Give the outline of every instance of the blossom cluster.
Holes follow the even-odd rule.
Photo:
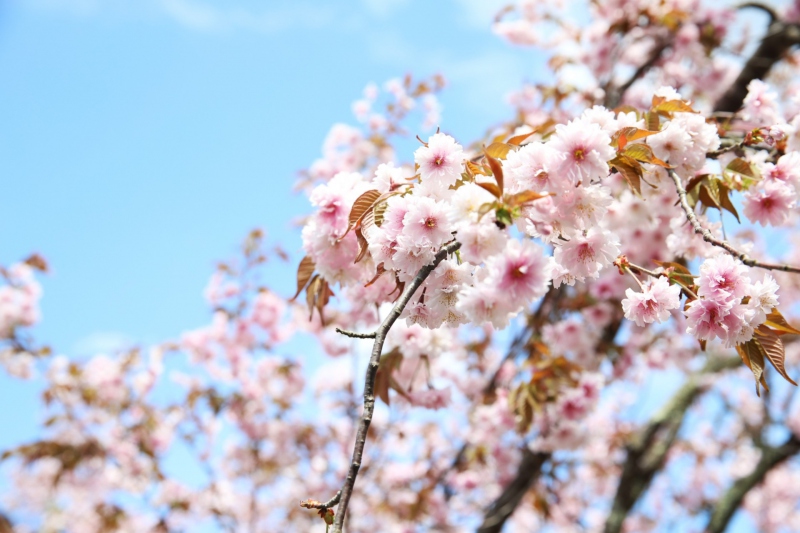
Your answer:
[[[747,272],[747,268],[729,255],[724,254],[707,260],[701,265],[697,291],[698,299],[691,302],[686,313],[688,326],[687,331],[702,340],[721,339],[728,348],[748,342],[753,336],[755,329],[766,321],[768,314],[778,305],[777,284],[769,273],[761,280],[752,282]]]

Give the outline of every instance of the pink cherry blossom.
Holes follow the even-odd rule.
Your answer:
[[[423,182],[427,180],[435,181],[448,185],[454,184],[463,170],[464,155],[461,146],[450,136],[441,133],[437,133],[428,139],[427,145],[417,149],[414,154],[414,159],[419,168],[420,175]]]
[[[626,298],[621,302],[626,318],[635,322],[641,327],[648,323],[663,322],[669,318],[671,309],[677,309],[680,305],[680,285],[670,285],[666,278],[660,277],[645,283],[642,292],[635,292],[631,289],[626,289]]]
[[[765,181],[749,189],[744,196],[743,208],[744,214],[747,218],[764,226],[768,225],[779,226],[785,223],[796,204],[797,197],[795,192],[787,185],[779,181]]]
[[[575,184],[582,183],[586,185],[593,181],[605,178],[609,173],[608,161],[614,157],[614,149],[610,146],[611,138],[596,124],[574,120],[565,125],[556,125],[556,134],[548,144],[563,159],[553,171]]]

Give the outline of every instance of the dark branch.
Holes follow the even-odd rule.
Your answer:
[[[744,253],[735,248],[725,240],[716,239],[709,230],[701,225],[694,212],[688,202],[686,191],[681,182],[681,179],[674,171],[670,170],[669,173],[676,187],[680,204],[689,222],[692,226],[696,234],[701,235],[704,241],[721,248],[740,261],[747,266],[760,268],[768,270],[774,270],[795,273],[800,273],[800,268],[788,265],[767,263],[754,260]]]
[[[761,449],[762,455],[758,463],[751,473],[735,482],[721,498],[713,510],[711,518],[706,530],[709,533],[722,533],[726,527],[748,492],[762,481],[768,472],[786,460],[800,452],[800,440],[793,434],[784,444],[778,447],[765,447]]]
[[[376,338],[376,332],[366,333],[361,333],[353,332],[341,329],[336,326],[335,331],[348,337],[361,339],[365,339]]]
[[[526,448],[522,449],[523,456],[518,469],[517,475],[488,509],[483,522],[478,529],[478,533],[499,533],[507,519],[511,516],[524,496],[537,479],[545,462],[550,458],[550,453],[540,452],[532,452]]]
[[[640,65],[627,81],[618,86],[612,86],[607,89],[604,104],[605,107],[612,109],[618,106],[622,100],[625,93],[636,81],[644,76],[661,58],[663,53],[669,46],[669,40],[663,40],[655,45],[650,56],[644,63]]]
[[[740,364],[738,358],[710,359],[701,371],[688,377],[687,381],[678,391],[667,405],[653,417],[649,423],[627,446],[627,454],[616,495],[604,529],[605,533],[618,533],[630,511],[641,496],[647,489],[656,473],[662,469],[667,454],[673,444],[687,412],[695,400],[705,389],[703,375],[735,367]]]
[[[404,291],[375,333],[375,339],[369,363],[366,372],[364,394],[364,409],[359,421],[351,464],[348,473],[347,477],[341,490],[341,496],[333,527],[333,533],[342,533],[345,516],[361,464],[365,444],[375,405],[374,386],[384,342],[389,331],[417,290],[441,261],[460,248],[461,244],[455,241],[443,247],[437,254],[433,262],[421,268],[415,277],[406,287]]]
[[[747,93],[747,86],[753,79],[764,79],[773,66],[795,45],[800,44],[800,24],[786,23],[779,20],[776,13],[769,7],[760,3],[750,2],[739,7],[755,7],[767,12],[770,17],[770,22],[766,34],[754,53],[746,62],[737,78],[724,94],[716,103],[714,107],[715,112],[725,111],[730,112],[735,112],[739,110]]]

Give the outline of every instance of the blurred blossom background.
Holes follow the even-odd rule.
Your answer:
[[[511,115],[505,96],[524,81],[536,82],[544,73],[544,55],[510,46],[490,32],[493,16],[504,4],[494,0],[373,0],[324,2],[233,0],[11,0],[0,3],[0,264],[11,264],[36,251],[45,256],[53,270],[43,280],[42,320],[35,335],[61,353],[77,358],[168,340],[209,320],[202,292],[217,261],[233,255],[243,237],[254,227],[264,228],[270,242],[284,247],[290,262],[272,261],[267,267],[267,283],[286,297],[293,293],[295,266],[301,255],[297,219],[310,210],[306,199],[292,191],[298,172],[320,157],[323,142],[333,123],[358,124],[359,104],[369,83],[384,93],[387,81],[411,74],[418,78],[441,74],[448,84],[439,95],[438,126],[467,143],[485,134],[485,128]],[[0,449],[32,440],[40,419],[41,380],[20,381],[1,373],[0,384]],[[400,143],[399,159],[410,159],[417,133],[428,136],[437,125],[424,125],[425,110],[417,110],[419,128]]]

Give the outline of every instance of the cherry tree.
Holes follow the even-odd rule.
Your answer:
[[[510,96],[514,118],[491,127],[483,139],[465,140],[448,135],[436,96],[445,80],[404,78],[369,86],[353,105],[356,125],[335,124],[323,144],[322,156],[303,172],[296,186],[309,200],[295,295],[266,286],[261,273],[263,264],[286,256],[258,230],[246,237],[240,256],[219,266],[204,292],[212,312],[209,323],[156,346],[78,361],[54,355],[33,336],[46,261],[37,255],[0,271],[0,360],[8,373],[23,379],[39,368],[46,374],[46,417],[39,439],[3,453],[12,488],[5,495],[0,531],[181,531],[207,527],[229,531],[662,531],[725,531],[735,518],[756,531],[800,531],[800,404],[795,398],[800,352],[794,318],[800,298],[800,238],[797,200],[800,193],[800,98],[795,45],[800,44],[800,3],[779,10],[759,2],[728,8],[692,0],[589,2],[522,0],[499,13],[492,28],[512,44],[549,49],[550,83],[525,86]],[[744,19],[754,12],[766,15],[764,36],[753,40]],[[171,468],[178,455],[193,466],[190,481]],[[416,131],[418,145],[404,150]],[[642,408],[655,397],[660,408]]]

